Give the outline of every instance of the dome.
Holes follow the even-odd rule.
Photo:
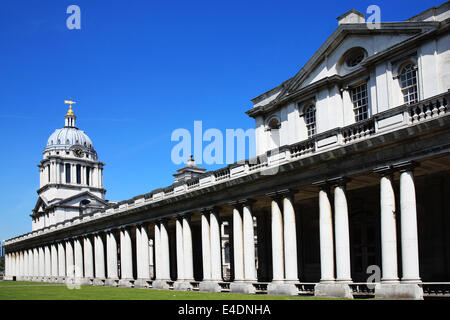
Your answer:
[[[94,149],[91,139],[84,133],[85,132],[74,127],[63,127],[65,128],[58,129],[50,136],[47,142],[46,150],[51,149],[68,149],[73,146],[80,146],[93,151]]]
[[[51,150],[58,150],[63,149],[68,150],[75,146],[79,149],[87,150],[95,153],[91,139],[81,130],[76,127],[76,117],[72,109],[72,104],[74,104],[73,100],[69,100],[64,102],[71,105],[65,117],[65,125],[63,128],[55,130],[55,131],[48,139],[46,147],[44,151]]]

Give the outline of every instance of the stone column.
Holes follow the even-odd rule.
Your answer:
[[[83,259],[83,248],[82,239],[83,238],[79,237],[74,239],[74,250],[75,270],[74,268],[75,282],[80,285],[83,281],[84,272]]]
[[[84,248],[83,246],[84,256],[84,278],[85,278],[84,282],[87,284],[92,284],[92,283],[94,276],[94,264],[93,249],[92,240],[90,235],[88,235],[84,237],[83,241]]]
[[[174,290],[186,291],[193,289],[189,281],[193,281],[192,264],[192,245],[190,235],[190,230],[189,225],[185,226],[185,216],[178,216],[175,221],[176,225],[176,245],[177,267],[177,280],[174,284]],[[188,256],[191,255],[191,258]]]
[[[10,280],[10,265],[9,267],[10,259],[8,252],[4,257],[5,261],[5,267],[4,272],[5,278],[6,280]]]
[[[28,277],[31,281],[34,274],[34,258],[33,251],[34,250],[30,249],[28,251]]]
[[[182,219],[181,217],[177,217],[175,222],[176,224],[176,245],[177,267],[177,280],[181,281],[185,279],[184,270],[184,257],[183,232]]]
[[[222,281],[222,273],[221,250],[221,242],[220,225],[219,214],[215,209],[210,212],[210,229],[211,251],[211,277],[213,281]]]
[[[64,242],[59,242],[57,246],[58,246],[58,282],[64,282],[64,280],[66,276],[66,257],[65,253]]]
[[[44,263],[45,261],[44,269],[44,273],[45,281],[48,282],[50,281],[51,273],[51,255],[50,248],[48,245],[44,247]]]
[[[118,275],[118,258],[117,254],[118,250],[117,246],[117,242],[114,229],[107,232],[107,276],[106,285],[111,286],[117,286],[119,278]]]
[[[156,289],[164,289],[168,290],[170,285],[166,282],[170,280],[170,262],[169,241],[168,228],[166,220],[162,220],[156,223],[158,226],[155,225],[155,235],[156,257],[156,266],[157,270],[156,279],[152,284],[152,287]]]
[[[135,235],[136,255],[137,260],[136,258],[137,277],[137,281],[142,278],[142,272],[141,253],[141,247],[142,249],[141,242],[141,235],[140,226],[138,223],[135,228]]]
[[[73,284],[75,280],[75,271],[74,252],[73,245],[71,240],[66,238],[65,243],[65,248],[66,268],[66,272],[65,277],[66,275],[66,283]]]
[[[135,283],[135,287],[139,287],[143,288],[148,287],[148,281],[150,280],[149,261],[148,233],[146,223],[136,227],[136,241],[137,251],[136,249],[137,254],[138,274],[138,278]]]
[[[130,232],[130,227],[126,227],[121,229],[120,238],[120,243],[121,265],[121,278],[119,282],[119,286],[130,287],[132,286],[132,282],[134,281],[133,276],[132,253],[132,246]]]
[[[39,247],[39,279],[40,277],[39,281],[43,281],[45,276],[45,260],[44,247]]]
[[[380,216],[381,222],[381,243],[382,265],[382,277],[381,281],[385,283],[398,283],[397,256],[397,247],[396,224],[396,215],[394,190],[392,184],[392,171],[384,171],[380,172],[381,176],[380,181],[380,206],[381,212]]]
[[[418,246],[417,223],[416,194],[412,166],[406,166],[400,169],[400,199],[401,221],[401,235],[402,257],[402,282],[407,283],[420,283],[421,281],[419,273],[419,259]]]
[[[276,199],[272,199],[271,206],[271,221],[272,243],[272,254],[273,274],[273,278],[272,282],[282,282],[284,279],[284,259],[283,226],[283,219],[279,203],[279,199],[275,198]]]
[[[10,256],[11,254],[11,275],[12,277],[17,276],[16,271],[16,270],[15,253],[11,253]]]
[[[55,282],[57,281],[58,275],[58,257],[57,248],[55,244],[52,244],[50,248],[51,248],[51,273],[52,281]]]
[[[148,229],[148,225],[149,224],[145,223],[141,225],[141,245],[142,251],[141,255],[142,267],[143,278],[147,280],[150,280],[150,272],[149,268],[150,264],[149,253],[149,244]]]
[[[350,258],[349,235],[348,214],[347,203],[345,193],[345,182],[349,180],[342,178],[334,182],[335,210],[335,231],[337,278],[335,283],[334,258],[333,227],[331,206],[329,196],[329,186],[328,182],[319,182],[314,184],[319,186],[319,217],[320,239],[321,275],[320,283],[316,284],[314,291],[315,296],[345,298],[353,298],[352,292],[348,284],[351,280],[350,271]]]
[[[210,244],[211,246],[210,235],[210,227],[209,223],[208,214],[205,210],[201,216],[201,221],[202,243],[202,252],[203,274],[203,281],[207,281],[211,280],[211,251]]]
[[[104,247],[103,238],[101,233],[97,233],[94,237],[95,253],[95,276],[94,285],[102,286],[105,285],[106,276],[105,275],[105,258]]]
[[[242,216],[240,211],[242,206],[235,204],[233,210],[233,246],[234,268],[234,281],[239,282],[244,280],[244,253],[243,244],[244,240],[243,235],[243,225]]]
[[[183,245],[184,253],[183,251],[184,265],[184,276],[186,281],[194,281],[193,268],[193,258],[192,235],[190,223],[190,215],[184,215],[182,219],[183,231]]]
[[[251,205],[251,201],[245,201],[243,204],[243,236],[244,258],[244,275],[245,281],[253,282],[257,281],[256,272],[255,255],[254,232],[254,223]]]
[[[335,233],[336,255],[336,281],[343,283],[347,283],[351,282],[350,247],[349,230],[348,211],[345,187],[345,183],[349,180],[343,179],[339,179],[336,183],[334,187],[335,220]]]
[[[33,281],[38,281],[39,279],[40,274],[39,269],[40,265],[39,258],[39,253],[38,248],[33,248]]]
[[[334,249],[333,230],[333,226],[331,206],[329,198],[329,191],[327,185],[321,185],[319,192],[319,220],[320,242],[320,252],[321,274],[320,283],[333,283],[335,279],[334,276]]]
[[[18,271],[19,281],[23,276],[23,253],[24,252],[20,251],[18,253]]]
[[[297,250],[296,220],[294,207],[293,194],[289,194],[283,197],[283,208],[284,238],[285,271],[285,282],[298,282]]]
[[[211,292],[220,292],[221,288],[218,282],[222,280],[221,246],[221,240],[219,216],[216,208],[210,208],[202,211],[202,244],[203,270],[204,276],[202,281],[199,286],[200,291]]]
[[[164,280],[170,280],[170,262],[169,241],[168,228],[167,221],[163,219],[160,223],[160,236],[161,238],[160,243],[160,247],[161,253],[160,251],[161,263],[161,279]]]
[[[23,259],[24,266],[23,269],[23,276],[26,280],[28,277],[28,250],[24,250]]]
[[[157,221],[154,226],[154,239],[155,261],[154,266],[155,264],[155,279],[159,280],[160,278],[161,280],[161,260],[160,256],[161,252],[161,244],[160,239],[161,241],[160,229],[159,224]]]
[[[243,200],[238,203],[232,203],[233,207],[233,246],[234,272],[235,280],[230,285],[230,291],[235,293],[254,294],[255,290],[253,283],[257,281],[256,276],[255,254],[254,235],[253,217],[251,205],[253,201],[249,200]]]

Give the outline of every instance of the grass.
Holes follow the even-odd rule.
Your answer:
[[[143,289],[127,288],[83,286],[79,289],[70,289],[64,285],[30,282],[0,281],[0,300],[322,300],[324,298],[292,296],[249,295],[240,294],[192,292]]]

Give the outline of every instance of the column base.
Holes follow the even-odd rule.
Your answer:
[[[394,284],[389,284],[379,283],[375,285],[375,299],[390,299],[395,300],[393,299],[412,300],[423,300],[423,290],[421,286],[417,284],[400,283]]]
[[[134,279],[120,279],[118,285],[119,287],[132,288],[134,285]]]
[[[252,282],[238,281],[230,283],[230,292],[232,293],[251,294],[255,294],[256,292],[256,290]]]
[[[294,296],[298,295],[298,289],[294,283],[285,283],[276,281],[276,282],[269,283],[267,287],[267,294],[270,295],[281,295]]]
[[[137,279],[134,283],[134,287],[137,288],[148,288],[150,287],[149,282],[151,282],[151,279]]]
[[[93,285],[96,286],[105,286],[105,281],[107,281],[103,278],[95,278],[93,281]]]
[[[168,290],[170,289],[170,285],[168,283],[169,280],[154,280],[152,283],[152,287],[153,289],[164,290]]]
[[[113,287],[117,287],[119,284],[119,279],[106,279],[105,282],[105,286]]]
[[[353,296],[352,291],[349,285],[345,283],[319,283],[315,285],[314,292],[314,296],[318,297],[341,298],[353,299]]]
[[[92,284],[92,280],[89,278],[75,278],[74,281],[74,285],[82,285],[87,286]]]
[[[194,280],[178,280],[180,281],[175,281],[173,285],[173,290],[178,291],[192,291],[193,289],[192,283],[190,282]]]
[[[204,292],[211,292],[220,293],[221,291],[221,287],[217,281],[201,281],[199,285],[199,291]]]
[[[58,277],[55,279],[55,283],[61,284],[65,283],[65,277]]]

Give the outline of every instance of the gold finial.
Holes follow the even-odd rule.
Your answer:
[[[64,102],[65,104],[69,104],[69,106],[70,104],[69,109],[66,115],[74,115],[74,113],[72,109],[72,104],[73,104],[77,103],[71,100],[73,99],[68,99],[70,100],[65,100]]]

